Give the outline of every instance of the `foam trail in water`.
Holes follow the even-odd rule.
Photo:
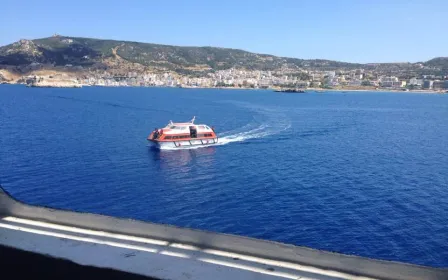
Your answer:
[[[250,110],[254,112],[253,121],[238,129],[221,133],[220,133],[218,143],[209,145],[191,146],[183,146],[176,148],[171,148],[165,147],[161,149],[165,150],[194,149],[211,146],[224,145],[235,142],[240,142],[252,139],[262,138],[280,133],[290,128],[291,126],[291,122],[281,110],[281,108],[257,106],[241,102],[230,102],[236,105]]]

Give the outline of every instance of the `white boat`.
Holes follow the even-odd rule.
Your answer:
[[[155,128],[147,138],[156,148],[181,148],[193,146],[202,146],[217,144],[218,142],[218,137],[215,132],[213,127],[203,124],[194,124],[195,118],[194,116],[190,122],[180,123],[174,123],[171,121],[163,128]]]

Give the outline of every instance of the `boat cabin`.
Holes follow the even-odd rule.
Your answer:
[[[203,124],[194,124],[195,117],[190,122],[182,123],[173,123],[171,120],[165,127],[160,129],[156,129],[152,132],[148,138],[148,140],[160,142],[167,141],[191,140],[198,139],[210,139],[217,138],[213,128],[207,125]]]

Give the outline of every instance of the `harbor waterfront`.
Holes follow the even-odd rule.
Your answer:
[[[300,90],[314,88],[326,90],[383,90],[406,91],[420,90],[443,93],[448,92],[448,57],[437,57],[423,62],[381,63],[352,63],[320,59],[305,59],[282,57],[266,54],[259,54],[236,49],[209,47],[188,47],[88,38],[72,37],[55,34],[50,37],[31,40],[23,39],[8,45],[0,46],[0,83],[15,84],[25,84],[32,87],[63,87],[106,86],[110,87],[137,86],[148,87],[152,86],[192,88],[227,88]]]
[[[448,96],[411,93],[393,94],[385,92],[327,92],[303,94],[281,94],[268,90],[180,89],[176,88],[88,87],[78,89],[56,88],[29,88],[18,85],[0,85],[0,175],[1,185],[16,198],[31,204],[142,220],[151,222],[240,235],[351,255],[437,267],[448,267],[448,246],[446,240],[448,229],[448,176],[446,172],[448,165]],[[172,151],[156,150],[149,147],[145,138],[153,128],[169,120],[188,120],[193,116],[214,128],[220,137],[220,146]]]

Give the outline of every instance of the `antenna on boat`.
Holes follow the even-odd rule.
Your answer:
[[[193,123],[194,123],[195,119],[195,115],[190,122]]]

